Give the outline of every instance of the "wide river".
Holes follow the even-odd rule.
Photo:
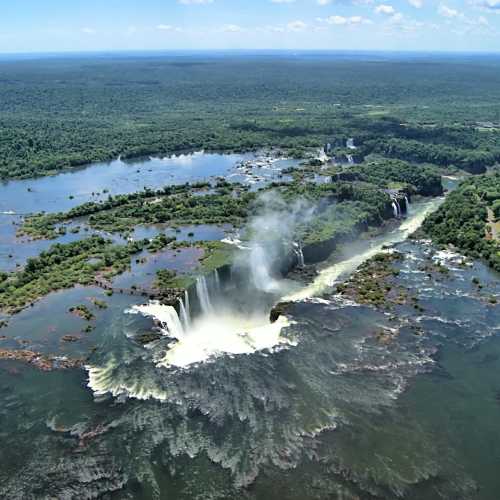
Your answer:
[[[496,375],[500,369],[500,311],[491,298],[500,296],[499,277],[477,261],[461,265],[461,256],[436,250],[430,243],[406,238],[441,200],[415,202],[407,219],[387,233],[345,249],[345,256],[324,264],[316,280],[309,287],[280,283],[274,293],[251,298],[256,314],[244,315],[240,306],[248,300],[233,283],[210,280],[206,288],[212,310],[189,328],[180,328],[145,348],[135,336],[156,331],[152,318],[170,313],[154,304],[143,305],[140,297],[116,294],[108,298],[100,288],[82,287],[52,294],[10,320],[0,347],[20,347],[46,353],[79,355],[93,350],[84,370],[42,372],[14,362],[0,362],[0,497],[8,499],[72,498],[147,499],[400,499],[463,499],[494,500],[498,498],[498,458],[500,451],[500,387]],[[38,180],[10,182],[0,188],[0,211],[63,210],[89,199],[105,189],[117,193],[217,175],[243,175],[235,166],[242,156],[196,155],[188,157],[131,164],[118,162]],[[397,283],[419,298],[420,309],[407,304],[385,312],[340,299],[333,286],[388,244],[405,255],[397,264]],[[0,237],[7,269],[11,260],[19,263],[49,242],[19,243],[14,239],[17,215],[6,214]],[[89,303],[92,297],[107,301],[108,307],[96,313],[95,329],[76,343],[61,342],[62,336],[81,331],[86,322],[67,312],[74,304]],[[281,298],[294,301],[286,321],[268,325],[269,304]],[[449,271],[436,277],[424,271],[431,263],[445,265]],[[390,332],[394,340],[386,345],[375,340],[380,331]],[[155,269],[134,268],[135,280]],[[160,264],[175,258],[167,253],[158,257]],[[279,175],[279,167],[273,167],[269,178]],[[219,240],[225,228],[212,237]],[[196,172],[188,176],[182,167]]]

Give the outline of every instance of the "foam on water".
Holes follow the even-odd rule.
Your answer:
[[[190,365],[207,361],[221,355],[227,355],[250,354],[260,350],[269,349],[281,344],[290,344],[289,340],[281,336],[282,329],[290,324],[287,318],[282,315],[276,322],[271,324],[265,315],[246,317],[222,311],[206,313],[192,322],[189,328],[184,329],[176,311],[173,307],[162,304],[156,301],[152,301],[147,304],[133,307],[126,312],[139,314],[156,319],[162,326],[163,333],[177,340],[170,347],[165,357],[158,362],[158,366],[165,366],[187,367]]]
[[[208,361],[222,355],[239,355],[248,354],[282,345],[290,345],[290,341],[281,336],[282,329],[290,324],[286,317],[282,316],[274,323],[269,323],[268,317],[246,318],[224,313],[204,315],[198,320],[193,322],[192,328],[186,333],[184,337],[172,346],[157,366],[168,367],[172,366],[185,368],[191,365]]]

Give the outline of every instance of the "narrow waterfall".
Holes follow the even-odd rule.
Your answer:
[[[205,276],[199,276],[196,281],[196,286],[197,296],[203,313],[207,314],[213,312],[213,307],[210,298],[206,278]]]
[[[402,215],[402,211],[399,203],[397,199],[395,199],[395,203],[397,208],[398,216],[399,217],[403,216]]]
[[[184,330],[187,330],[190,326],[190,318],[186,307],[183,299],[179,299],[179,303],[180,315],[181,317]]]
[[[405,200],[407,214],[409,212],[410,208],[410,202],[408,197],[406,195],[404,198]]]
[[[220,274],[219,273],[218,269],[215,269],[214,274],[216,288],[217,292],[220,292],[221,288]]]
[[[294,242],[293,245],[294,249],[294,253],[296,254],[298,262],[298,266],[302,268],[305,266],[305,262],[303,252],[302,245],[299,243]]]
[[[354,165],[354,159],[352,155],[346,155],[347,161],[348,159],[348,164],[350,165]]]
[[[396,217],[397,219],[399,215],[398,206],[394,200],[392,203],[392,206],[395,219]]]

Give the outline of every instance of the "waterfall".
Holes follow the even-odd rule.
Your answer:
[[[406,209],[407,213],[409,212],[410,208],[410,203],[409,199],[405,194],[404,200],[405,198]]]
[[[402,215],[402,211],[399,203],[396,197],[395,202],[397,208],[398,216],[399,217],[403,216]]]
[[[199,276],[196,281],[196,286],[197,296],[201,306],[203,313],[207,314],[213,312],[213,308],[208,291],[207,281],[205,276]]]
[[[355,145],[354,144],[354,140],[353,138],[349,138],[346,142],[346,147],[349,149],[356,149]]]
[[[394,216],[396,218],[398,218],[399,215],[398,206],[395,200],[394,202],[393,200],[392,205]]]
[[[352,155],[346,155],[346,157],[348,161],[349,165],[354,165],[354,159]]]
[[[187,303],[187,307],[185,304],[183,300],[179,298],[179,303],[180,313],[184,329],[185,330],[187,330],[190,326],[190,319],[188,311],[189,303]],[[188,299],[187,290],[185,293],[185,297]]]
[[[214,273],[215,279],[216,288],[217,292],[220,292],[221,288],[221,284],[220,277],[218,269],[215,269]]]
[[[139,313],[157,320],[161,324],[162,332],[172,338],[181,339],[185,336],[185,332],[178,314],[175,308],[171,306],[164,305],[157,301],[152,301],[148,304],[142,305],[136,305],[126,312],[135,314]]]
[[[293,244],[294,248],[294,253],[296,254],[298,262],[298,266],[302,269],[305,265],[305,262],[302,247],[303,246],[299,243],[294,242]]]
[[[279,284],[272,278],[270,270],[271,268],[271,262],[269,257],[263,247],[257,244],[253,244],[251,249],[249,261],[252,279],[254,286],[259,290],[270,292],[275,291],[279,289]]]

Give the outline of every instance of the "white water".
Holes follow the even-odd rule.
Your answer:
[[[269,349],[280,344],[290,344],[289,340],[281,337],[281,332],[284,327],[290,325],[286,317],[280,317],[276,322],[271,324],[267,316],[263,315],[251,317],[238,316],[231,312],[221,311],[204,314],[192,322],[188,330],[184,328],[175,309],[170,306],[163,305],[156,301],[152,301],[147,304],[133,307],[126,312],[154,318],[161,323],[163,333],[177,341],[171,345],[164,358],[158,361],[157,366],[167,366],[186,367],[192,364],[204,362],[215,357],[225,354],[248,354],[265,349]]]
[[[220,275],[218,269],[215,269],[214,273],[215,279],[215,283],[217,292],[220,292],[221,288],[221,286]]]
[[[438,208],[440,204],[444,201],[444,198],[439,198],[421,204],[413,209],[413,214],[409,217],[396,229],[376,240],[371,242],[371,246],[364,251],[357,253],[353,256],[327,267],[321,271],[313,283],[298,291],[284,297],[282,301],[301,301],[321,294],[334,285],[339,278],[353,271],[365,261],[382,251],[384,246],[393,245],[404,241],[408,236],[419,228],[427,216]]]
[[[196,286],[197,296],[203,313],[208,314],[213,312],[213,307],[210,298],[206,278],[205,276],[199,276],[196,281]]]
[[[346,155],[347,160],[349,165],[353,165],[354,163],[354,159],[352,155]]]
[[[295,254],[296,254],[298,261],[298,265],[301,269],[305,266],[305,262],[304,258],[303,251],[301,244],[299,243],[294,242],[293,245]]]
[[[207,361],[221,355],[236,355],[249,354],[266,349],[272,348],[280,344],[286,345],[291,343],[285,338],[281,337],[281,332],[284,327],[290,325],[286,317],[280,317],[276,322],[271,324],[267,316],[247,318],[229,313],[219,312],[215,314],[205,315],[194,321],[191,328],[182,339],[174,344],[168,351],[164,358],[158,362],[158,366],[165,366],[187,367],[190,365]]]
[[[398,213],[398,208],[395,201],[393,201],[392,204],[393,211],[395,219],[396,218],[398,218],[399,212]]]
[[[171,306],[164,305],[157,301],[152,301],[144,305],[135,305],[130,309],[125,312],[133,314],[141,314],[145,316],[153,318],[160,322],[164,334],[172,338],[180,340],[184,337],[185,332],[176,310]]]
[[[179,302],[180,316],[182,320],[182,324],[184,329],[185,330],[189,329],[190,325],[190,319],[186,308],[182,299],[179,299]]]
[[[279,282],[272,277],[270,273],[271,266],[270,257],[260,244],[253,244],[250,251],[249,260],[251,277],[253,284],[257,290],[268,292],[275,292],[279,290],[280,286]]]

